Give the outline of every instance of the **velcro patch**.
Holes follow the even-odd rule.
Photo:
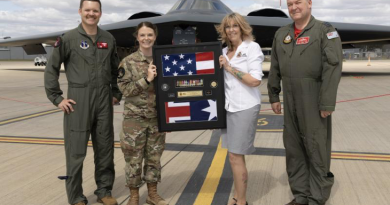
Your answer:
[[[327,27],[331,27],[332,25],[328,22],[323,22],[323,24]]]
[[[125,74],[125,69],[122,67],[121,66],[118,70],[118,77],[119,79],[123,78],[123,77]]]
[[[62,38],[58,37],[54,45],[55,48],[60,47],[62,42],[61,43],[61,39]]]
[[[108,49],[108,43],[104,42],[97,42],[97,48],[100,49]]]
[[[310,37],[301,37],[297,39],[296,45],[301,45],[308,44],[310,39]]]
[[[327,38],[330,39],[338,38],[339,37],[339,33],[338,35],[337,31],[335,31],[327,33]]]

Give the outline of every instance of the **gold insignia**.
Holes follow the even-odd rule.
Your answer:
[[[211,87],[214,88],[216,88],[218,84],[216,83],[218,82],[212,81],[211,83]]]
[[[283,42],[286,44],[287,44],[291,43],[292,39],[292,37],[288,34],[285,38]]]

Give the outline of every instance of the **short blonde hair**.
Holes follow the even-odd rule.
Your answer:
[[[231,20],[239,25],[241,32],[241,39],[244,40],[249,40],[254,41],[255,39],[252,33],[252,28],[243,16],[235,12],[225,16],[222,21],[221,24],[216,26],[216,29],[219,35],[219,39],[217,39],[223,41],[221,42],[227,44],[229,50],[232,50],[232,45],[226,33],[226,26],[228,26]]]

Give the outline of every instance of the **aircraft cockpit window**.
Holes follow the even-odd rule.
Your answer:
[[[177,9],[178,10],[188,10],[190,9],[193,2],[194,1],[187,0],[185,1],[183,1]]]
[[[213,2],[213,4],[216,10],[224,12],[228,12],[227,11],[222,5],[215,2]]]
[[[177,1],[174,5],[170,10],[169,12],[172,11],[177,10],[180,5],[181,5],[183,1]]]
[[[221,2],[220,1],[206,0],[178,0],[170,10],[168,13],[173,13],[178,11],[195,10],[214,11],[218,12],[219,13],[231,13],[232,11]]]
[[[214,10],[214,8],[212,4],[210,3],[212,2],[206,1],[195,1],[195,2],[191,9],[195,9],[208,10]]]

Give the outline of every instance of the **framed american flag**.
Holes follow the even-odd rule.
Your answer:
[[[225,101],[224,90],[224,81],[223,70],[219,68],[218,59],[222,52],[221,42],[212,42],[208,43],[204,43],[185,45],[153,46],[153,61],[157,68],[157,79],[155,85],[159,127],[159,132],[225,128],[226,126],[226,112],[224,108]]]

